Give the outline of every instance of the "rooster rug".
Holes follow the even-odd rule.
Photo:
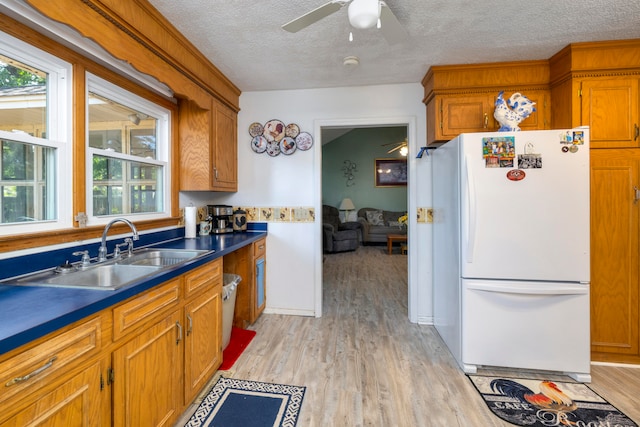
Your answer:
[[[555,426],[596,427],[638,427],[636,423],[585,385],[581,383],[522,379],[469,375],[470,379],[485,401],[490,410],[497,416],[510,423],[520,426],[542,427]]]

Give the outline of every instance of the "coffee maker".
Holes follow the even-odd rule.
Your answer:
[[[212,219],[211,234],[232,233],[233,231],[233,207],[228,205],[208,205],[208,214]]]

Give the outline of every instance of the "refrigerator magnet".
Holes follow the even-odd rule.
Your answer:
[[[518,157],[518,165],[517,165],[519,169],[523,169],[542,168],[542,159],[540,154],[519,154]]]
[[[563,146],[561,150],[562,150],[563,153],[567,153],[569,150],[570,149],[566,146]]]
[[[578,150],[578,146],[576,145],[572,145],[571,147],[570,145],[569,151],[572,153],[576,153]]]
[[[513,169],[509,171],[508,171],[506,175],[507,179],[511,180],[512,181],[519,181],[525,178],[526,174],[524,170],[518,169]]]

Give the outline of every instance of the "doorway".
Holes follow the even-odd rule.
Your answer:
[[[359,128],[406,127],[406,134],[409,153],[407,160],[408,175],[406,191],[407,209],[409,213],[408,234],[409,241],[411,241],[415,228],[415,214],[416,210],[415,201],[416,185],[412,185],[416,180],[415,167],[415,156],[410,155],[417,152],[417,138],[416,121],[414,117],[383,118],[320,120],[315,123],[315,135],[320,135],[319,141],[316,141],[319,146],[323,145],[322,137],[327,134],[323,130],[334,132],[334,130]],[[410,245],[407,252],[408,286],[408,318],[412,323],[417,323],[417,291],[416,278],[417,274],[416,263],[416,254]],[[315,310],[317,318],[322,315],[323,291],[323,251],[319,250],[315,263],[315,288]],[[322,150],[318,149],[320,160],[315,162],[316,168],[314,175],[316,187],[316,192],[319,196],[316,202],[316,212],[322,213]],[[322,221],[317,221],[316,236],[322,236]],[[362,165],[363,173],[369,173],[373,176],[373,167]]]

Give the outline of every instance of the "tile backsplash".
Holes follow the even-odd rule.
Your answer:
[[[287,206],[271,207],[233,206],[233,210],[241,209],[246,212],[248,222],[292,222],[296,223],[307,222],[315,222],[315,209],[312,207]],[[200,206],[198,209],[198,221],[204,221],[207,217],[207,206]],[[182,207],[180,210],[181,221],[180,225],[184,225],[184,210]]]

